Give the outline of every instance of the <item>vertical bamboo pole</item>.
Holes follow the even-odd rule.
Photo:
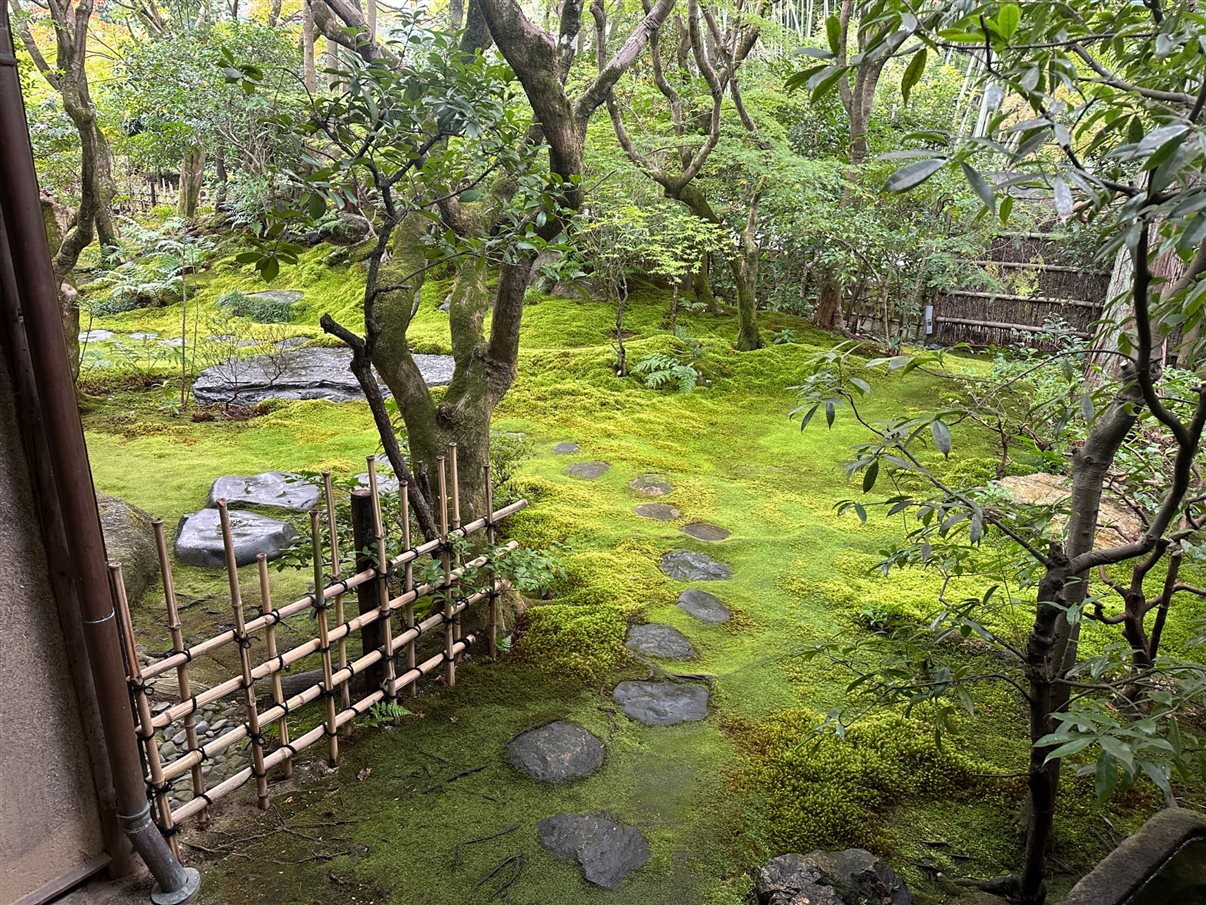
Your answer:
[[[451,498],[451,510],[452,528],[459,529],[461,525],[460,494],[459,487],[459,471],[457,447],[456,442],[449,444],[450,464]],[[453,630],[454,642],[459,642],[462,637],[462,619],[459,613],[453,617]],[[454,554],[452,558],[452,565],[459,568],[460,564],[460,557]]]
[[[259,553],[257,557],[261,599],[261,609],[264,616],[269,619],[265,629],[267,655],[270,660],[278,657],[278,650],[276,638],[276,619],[272,618],[273,608],[271,600],[271,592],[266,553]],[[283,689],[281,671],[277,669],[272,674],[272,691],[274,704],[281,706],[285,700]],[[287,714],[283,714],[277,721],[279,742],[282,747],[288,746],[290,740]],[[292,755],[285,757],[282,766],[283,776],[287,779],[291,777],[293,772]]]
[[[164,777],[153,720],[134,640],[132,621],[121,566],[117,563],[109,563],[110,576],[120,618],[125,652],[128,681],[134,695],[139,724],[138,736],[143,745],[152,787],[152,791],[160,819],[161,829],[168,835],[172,851],[179,857],[179,843],[171,831],[174,825],[167,793],[168,787]]]
[[[322,474],[329,544],[331,555],[331,576],[334,583],[342,577],[342,571],[334,499],[330,471],[325,469]],[[343,595],[339,594],[334,597],[334,612],[337,625],[342,625],[345,621],[345,611]],[[337,665],[340,670],[347,665],[346,634],[337,641]],[[343,683],[340,688],[341,709],[347,709],[351,703],[349,683]],[[345,726],[345,734],[351,734],[351,722]]]
[[[218,502],[226,569],[228,574],[235,638],[239,651],[248,733],[251,740],[253,772],[257,782],[257,803],[260,810],[268,809],[268,793],[263,751],[263,736],[260,728],[252,670],[250,651],[251,640],[246,633],[245,615],[227,503],[224,499]]]
[[[170,561],[162,519],[157,518],[152,522],[164,591],[165,603],[174,652],[179,653],[186,650],[179,613]],[[180,702],[188,701],[192,695],[188,669],[189,658],[177,666],[177,680]],[[183,719],[187,748],[193,750],[199,747],[196,729],[196,712],[190,712]],[[201,763],[196,763],[191,769],[192,795],[197,798],[207,790]],[[198,823],[205,826],[210,820],[208,806],[197,814]]]
[[[451,589],[451,561],[447,538],[449,528],[448,521],[448,503],[446,459],[440,455],[437,459],[438,467],[438,483],[440,527],[442,545],[440,556],[444,574],[442,590],[444,602],[444,616],[446,647],[445,652],[445,680],[448,687],[455,686],[456,666],[454,655],[455,638],[453,620],[453,609]]]
[[[325,733],[328,739],[328,760],[331,767],[338,766],[339,751],[335,696],[333,688],[333,674],[327,613],[328,604],[323,595],[324,586],[321,537],[318,510],[313,508],[310,513],[312,553],[314,572],[314,603],[316,610],[316,620],[319,636],[322,667],[324,696],[326,700]]]
[[[485,488],[486,524],[486,533],[489,549],[488,554],[491,558],[490,577],[488,627],[488,648],[491,659],[497,659],[498,653],[497,640],[498,614],[497,578],[493,564],[493,560],[496,543],[492,481],[490,467],[488,463],[483,466]]]
[[[400,498],[403,539],[403,548],[409,551],[412,547],[410,509],[408,493],[408,481],[400,480]],[[407,595],[414,588],[413,560],[409,560],[404,566],[403,591]],[[412,639],[406,646],[406,661],[408,672],[416,667],[416,639]],[[415,626],[414,602],[410,601],[405,608],[405,619],[407,628],[412,630]],[[411,696],[417,696],[417,682],[412,682],[408,685]]]
[[[383,635],[383,659],[384,673],[382,678],[386,699],[391,702],[396,699],[396,674],[393,645],[393,636],[387,579],[388,562],[383,520],[380,502],[378,479],[375,468],[375,457],[369,456],[368,461],[368,470],[377,561],[376,566],[377,578],[376,583],[380,616],[379,623],[382,627]]]

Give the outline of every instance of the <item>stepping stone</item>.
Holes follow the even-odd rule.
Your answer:
[[[101,329],[96,329],[79,333],[79,342],[105,341],[113,338],[114,334],[112,331]]]
[[[625,647],[638,653],[669,659],[682,659],[694,657],[695,651],[689,640],[676,629],[671,626],[659,624],[638,624],[630,627]]]
[[[237,368],[224,363],[203,370],[194,383],[193,392],[198,402],[205,405],[237,403],[241,405],[255,405],[270,399],[289,401],[319,399],[339,402],[364,399],[361,388],[350,370],[351,352],[345,348],[307,348],[284,354],[253,356],[239,360]],[[453,356],[414,354],[413,358],[427,386],[447,385],[450,381],[454,370]],[[389,391],[382,385],[382,394],[388,397]]]
[[[292,305],[304,298],[305,292],[298,290],[263,290],[247,294],[247,297],[254,300],[263,300],[285,304]]]
[[[718,598],[707,592],[695,589],[690,589],[680,594],[677,606],[690,615],[703,621],[715,624],[726,622],[731,616],[731,612]]]
[[[611,890],[618,889],[628,876],[646,864],[650,858],[648,844],[640,832],[632,827],[617,824],[605,818],[587,814],[559,814],[540,821],[536,829],[541,845],[556,856],[579,863],[587,882]]]
[[[209,495],[208,506],[215,507],[220,499],[225,499],[229,507],[260,506],[295,511],[310,511],[319,501],[322,493],[318,487],[296,475],[282,472],[268,472],[250,476],[227,476],[218,478],[212,486]]]
[[[731,535],[730,531],[714,524],[703,522],[693,522],[681,527],[683,532],[697,539],[711,542],[724,540]]]
[[[136,332],[130,334],[129,337],[131,340],[142,341],[146,341],[153,340],[158,338],[158,334],[154,332]]]
[[[298,534],[291,525],[254,513],[235,510],[229,513],[236,563],[241,566],[255,562],[259,553],[266,553],[269,560],[278,558]],[[181,518],[176,545],[176,555],[181,562],[191,565],[219,568],[225,565],[219,513],[217,509],[207,508]]]
[[[506,747],[506,758],[516,768],[536,780],[553,783],[559,783],[589,775],[601,766],[604,758],[604,748],[599,739],[579,726],[565,721],[557,721],[521,733],[510,740]]]
[[[681,514],[680,510],[671,505],[662,503],[648,503],[638,505],[634,508],[634,512],[642,517],[663,521],[671,521],[679,517]]]
[[[178,337],[173,339],[160,340],[158,344],[167,347],[180,347],[184,345],[184,340]]]
[[[601,461],[594,461],[592,462],[578,463],[570,466],[567,470],[567,473],[572,476],[584,479],[594,479],[599,477],[607,471],[610,467],[609,463]]]
[[[651,496],[658,496],[670,493],[673,489],[672,484],[663,476],[655,474],[643,474],[629,482],[629,487],[640,493]]]
[[[383,493],[397,493],[400,488],[400,481],[394,476],[392,468],[387,457],[382,453],[375,456],[377,480],[379,491]],[[369,484],[369,477],[368,472],[357,474],[356,479],[358,486],[368,490]]]
[[[574,442],[567,441],[556,444],[553,448],[554,453],[563,455],[575,453],[580,450],[580,445]]]
[[[683,581],[710,580],[723,580],[731,578],[732,572],[729,566],[714,559],[706,554],[687,550],[676,550],[663,555],[661,559],[661,569],[668,577]]]
[[[707,715],[709,692],[704,686],[696,684],[680,684],[663,681],[625,681],[618,684],[613,691],[613,697],[621,706],[627,716],[647,725],[672,725],[682,722],[703,720]]]

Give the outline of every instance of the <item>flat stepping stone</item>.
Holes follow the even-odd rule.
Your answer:
[[[236,564],[242,566],[255,562],[259,553],[265,553],[269,560],[278,558],[296,537],[297,533],[291,525],[254,513],[236,510],[229,513]],[[207,508],[181,518],[175,550],[178,559],[185,564],[219,569],[226,564],[218,509]]]
[[[694,656],[696,652],[686,637],[676,629],[671,626],[659,624],[638,624],[630,627],[625,646],[634,652],[669,659],[686,659]]]
[[[589,775],[600,767],[604,758],[604,747],[598,738],[581,727],[565,721],[556,721],[521,733],[510,740],[506,747],[506,758],[512,765],[532,778],[544,782],[559,783]]]
[[[226,476],[218,478],[211,487],[207,505],[214,508],[223,498],[231,508],[246,506],[261,506],[293,511],[310,511],[319,501],[322,493],[318,487],[297,475],[283,472],[268,472],[250,476]]]
[[[653,474],[643,474],[629,482],[629,487],[640,493],[651,496],[658,496],[667,494],[673,491],[673,486],[664,476]]]
[[[730,531],[714,524],[703,522],[692,522],[682,527],[682,531],[690,536],[700,540],[712,542],[724,540],[731,535]]]
[[[580,444],[573,442],[567,441],[556,444],[553,448],[554,453],[563,455],[575,453],[580,450]]]
[[[732,572],[729,566],[703,553],[686,550],[676,550],[662,555],[660,566],[664,574],[671,578],[683,581],[712,580],[723,580],[731,578]]]
[[[136,332],[130,334],[129,337],[131,340],[142,341],[146,341],[153,340],[158,338],[158,333],[152,332]]]
[[[378,454],[375,458],[375,466],[378,488],[381,493],[397,493],[401,487],[400,482],[394,474],[388,459],[384,454]],[[365,489],[369,489],[369,477],[368,472],[357,474],[356,479],[358,486]]]
[[[602,817],[586,814],[559,814],[540,821],[536,829],[541,845],[556,856],[578,862],[587,881],[595,885],[611,890],[618,889],[629,875],[645,865],[650,859],[648,844],[641,833],[633,827],[621,825]]]
[[[224,404],[256,405],[268,400],[296,401],[318,399],[339,402],[364,399],[361,388],[350,370],[351,352],[345,348],[307,348],[285,353],[241,358],[236,366],[225,363],[202,370],[193,387],[194,398],[203,405]],[[413,358],[427,386],[448,385],[454,370],[453,356],[413,354]],[[389,397],[389,391],[379,382],[383,395]]]
[[[607,471],[610,467],[609,463],[601,461],[594,461],[590,462],[578,463],[570,466],[566,471],[569,475],[583,479],[594,479],[599,477]]]
[[[647,503],[638,505],[634,508],[634,512],[642,517],[662,521],[671,521],[681,516],[680,510],[671,505],[663,503]]]
[[[626,681],[618,683],[613,692],[613,696],[628,717],[647,725],[672,725],[682,722],[703,720],[707,716],[709,693],[704,686],[696,684],[681,684],[663,681]]]
[[[302,290],[263,290],[247,294],[247,297],[251,299],[264,300],[285,304],[292,305],[304,298],[305,294]]]
[[[696,589],[690,589],[679,595],[677,606],[690,615],[703,621],[715,624],[726,622],[731,616],[730,610],[715,596],[707,592]]]

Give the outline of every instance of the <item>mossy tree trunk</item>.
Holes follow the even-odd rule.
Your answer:
[[[190,220],[195,217],[204,181],[204,171],[206,156],[204,148],[197,146],[186,149],[181,163],[177,215]]]

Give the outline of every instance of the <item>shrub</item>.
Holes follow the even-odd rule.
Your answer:
[[[293,318],[292,303],[285,299],[262,295],[249,295],[237,290],[229,290],[217,299],[217,305],[234,315],[247,318],[261,324],[286,323]]]

